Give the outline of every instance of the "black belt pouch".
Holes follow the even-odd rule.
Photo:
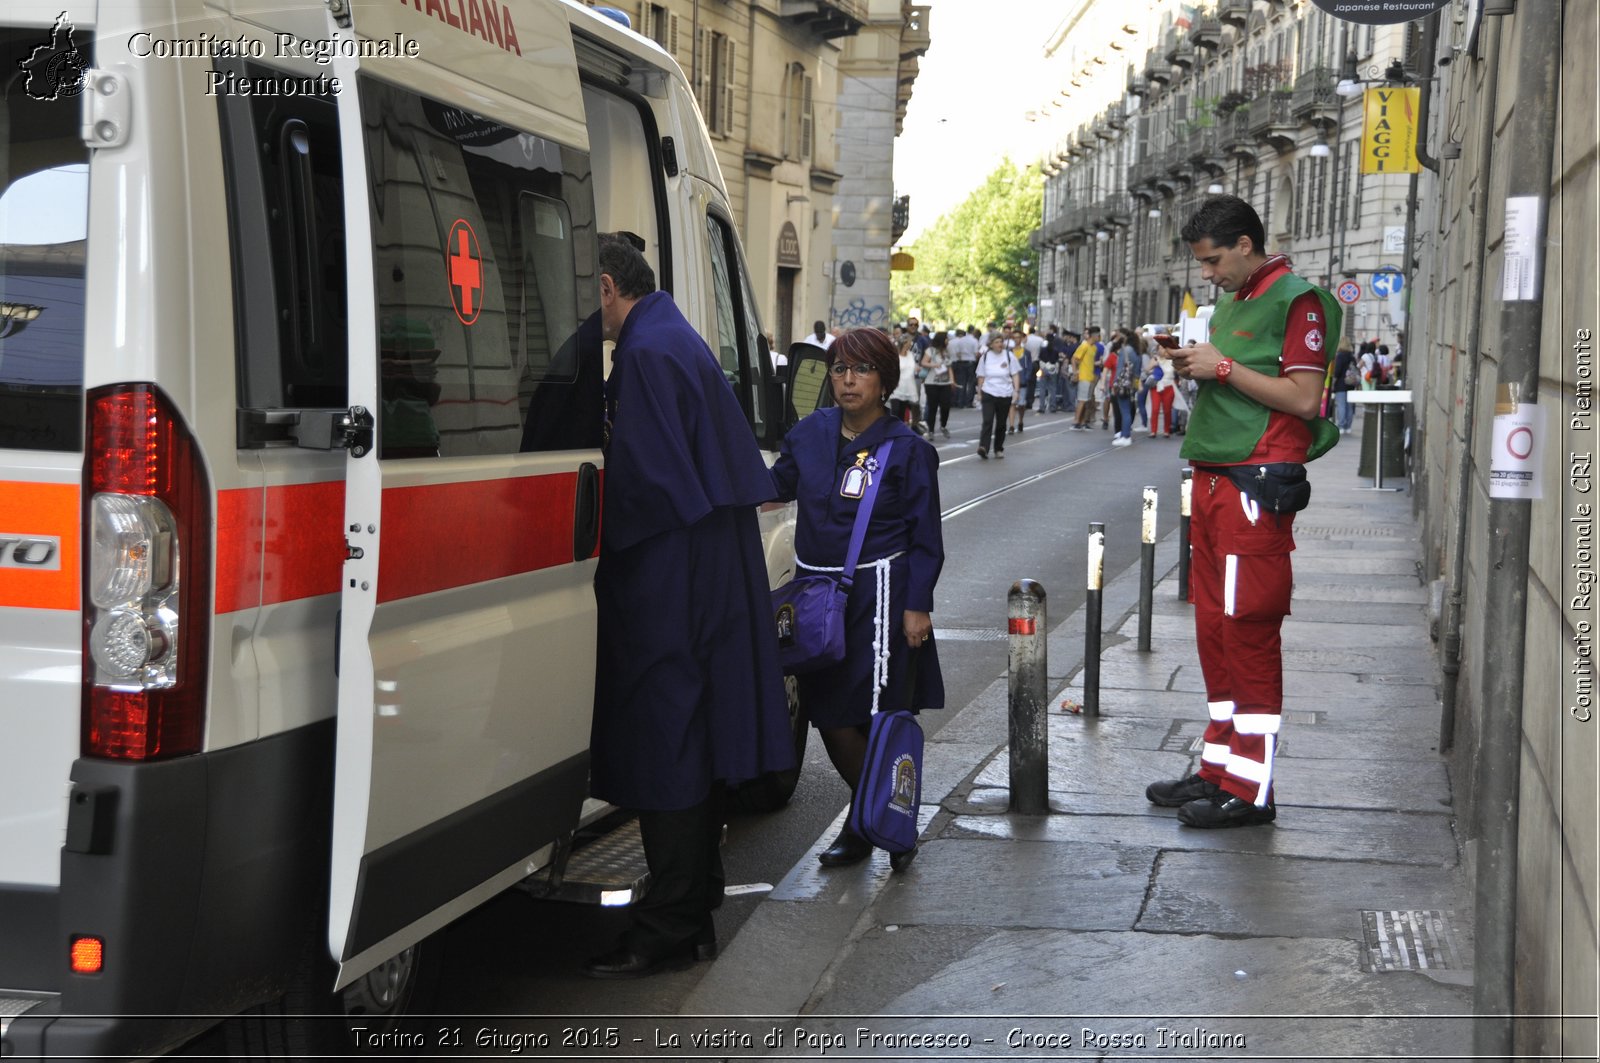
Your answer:
[[[1270,463],[1222,467],[1220,471],[1229,478],[1238,489],[1260,505],[1263,510],[1278,514],[1299,512],[1309,506],[1311,487],[1306,476],[1305,465],[1298,463]]]

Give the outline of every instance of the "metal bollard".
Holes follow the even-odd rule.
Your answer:
[[[1149,652],[1151,648],[1153,593],[1158,496],[1156,487],[1147,485],[1143,490],[1141,533],[1141,561],[1139,607],[1138,651]]]
[[[1099,685],[1102,625],[1105,535],[1104,522],[1092,522],[1089,526],[1087,591],[1085,607],[1086,616],[1083,715],[1090,717],[1099,717]]]
[[[1190,562],[1190,525],[1193,479],[1193,467],[1184,467],[1181,472],[1180,501],[1178,595],[1181,601],[1188,601],[1189,597]]]
[[[1015,582],[1008,595],[1009,656],[1008,661],[1009,697],[1008,703],[1010,811],[1023,814],[1043,814],[1048,812],[1048,778],[1047,649],[1046,592],[1040,583],[1025,579]]]

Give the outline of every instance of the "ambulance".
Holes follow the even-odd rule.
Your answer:
[[[250,1050],[304,1058],[337,1051],[357,1024],[373,1042],[404,1010],[435,930],[508,888],[542,880],[556,893],[577,831],[607,811],[586,798],[595,644],[594,578],[604,463],[603,351],[585,322],[597,308],[596,234],[633,232],[666,288],[712,347],[763,448],[776,450],[788,407],[771,368],[725,189],[689,84],[668,54],[601,13],[565,0],[8,0],[0,12],[0,791],[0,1047],[5,1058],[140,1058],[171,1051],[223,1017],[244,1015]],[[792,574],[793,509],[771,505],[761,514],[773,583]],[[300,1022],[293,1012],[334,1013],[336,1022]]]

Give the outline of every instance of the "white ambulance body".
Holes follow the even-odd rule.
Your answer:
[[[551,861],[581,820],[587,789],[603,419],[600,348],[580,326],[597,307],[596,233],[623,229],[640,235],[660,281],[712,345],[763,446],[774,449],[784,422],[719,171],[683,73],[657,46],[566,0],[7,0],[0,20],[0,488],[0,1029],[5,1057],[142,1056],[170,1049],[209,1022],[113,1017],[235,1015],[305,987],[381,1019],[427,934]],[[774,583],[791,568],[792,510],[768,506],[762,517]]]

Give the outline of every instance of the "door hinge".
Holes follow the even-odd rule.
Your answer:
[[[80,136],[89,148],[110,148],[124,145],[129,135],[132,107],[130,82],[125,72],[128,68],[124,65],[116,69],[84,69],[74,91],[82,91]],[[52,63],[52,76],[64,78],[74,71],[70,66],[60,70]]]
[[[372,449],[375,425],[371,411],[358,406],[344,410],[332,409],[241,409],[237,411],[238,446],[242,449],[288,446],[319,450],[348,449],[354,457],[362,457]]]

